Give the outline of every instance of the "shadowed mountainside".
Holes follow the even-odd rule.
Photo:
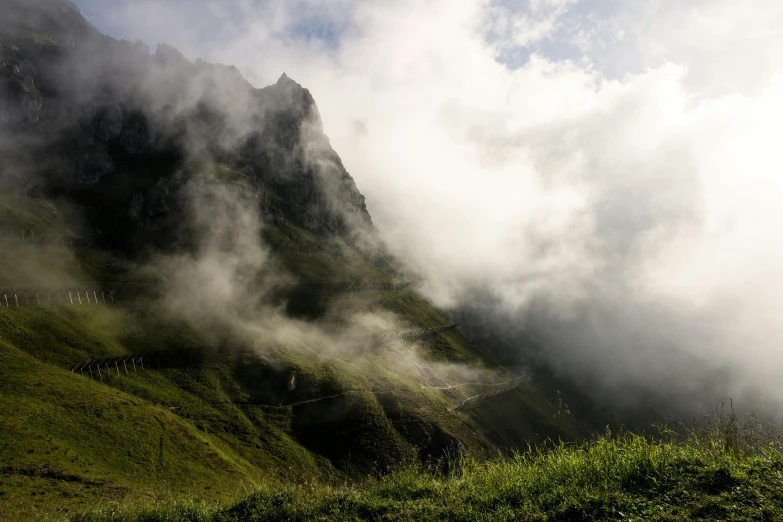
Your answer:
[[[441,459],[469,454],[483,459],[550,438],[578,439],[607,424],[609,416],[544,368],[503,366],[490,345],[473,345],[447,318],[416,293],[416,276],[383,249],[359,190],[325,135],[315,102],[307,90],[283,74],[276,84],[255,90],[234,67],[188,61],[172,47],[161,44],[153,55],[143,44],[115,40],[95,31],[68,2],[0,0],[0,127],[0,230],[8,231],[0,249],[0,288],[17,293],[42,289],[126,289],[105,302],[27,301],[20,307],[0,305],[0,514],[15,518],[33,517],[56,509],[81,510],[97,501],[185,495],[220,499],[257,486],[266,477],[342,477],[384,472],[414,460],[438,466]]]

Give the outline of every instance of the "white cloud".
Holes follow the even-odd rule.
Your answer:
[[[569,316],[611,297],[616,308],[665,310],[666,315],[702,322],[712,334],[700,337],[701,327],[674,339],[680,349],[718,365],[736,365],[745,376],[740,388],[754,379],[778,400],[783,400],[778,384],[783,364],[777,345],[783,338],[780,297],[783,293],[783,175],[779,143],[783,136],[781,3],[770,1],[639,2],[601,21],[611,37],[595,47],[597,35],[583,30],[580,48],[591,60],[557,62],[537,54],[514,71],[497,62],[498,43],[486,43],[486,32],[514,28],[518,45],[549,37],[572,2],[532,2],[530,11],[515,18],[498,16],[497,7],[484,2],[434,0],[358,3],[347,8],[357,29],[344,36],[336,50],[280,36],[298,13],[278,3],[272,19],[248,12],[237,32],[210,49],[210,58],[247,67],[264,83],[272,82],[283,70],[313,92],[332,143],[368,200],[369,210],[391,246],[406,255],[427,278],[427,289],[439,304],[452,303],[477,286],[488,288],[512,309],[526,306],[532,296],[544,297]],[[622,347],[584,346],[582,357],[595,369],[618,360],[651,361],[655,353],[632,353],[653,344],[632,346],[626,341],[651,335],[665,326],[648,313],[639,325],[625,324]],[[665,375],[629,373],[628,379],[653,383]],[[620,328],[611,314],[602,317],[604,329]],[[610,58],[623,74],[604,75]],[[184,44],[197,48],[195,36],[182,34]]]
[[[527,12],[516,16],[513,22],[513,42],[520,46],[527,46],[549,37],[557,28],[561,17],[576,0],[545,0],[531,2],[531,9]]]

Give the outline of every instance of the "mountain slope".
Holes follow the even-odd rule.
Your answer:
[[[142,46],[96,34],[66,3],[2,1],[7,17],[0,28],[2,150],[0,216],[0,514],[20,518],[60,509],[78,510],[99,499],[183,496],[222,498],[256,487],[264,477],[312,477],[338,481],[347,476],[383,473],[405,463],[465,455],[492,459],[502,450],[557,437],[572,439],[589,435],[591,424],[563,410],[577,395],[544,371],[500,365],[489,349],[472,344],[456,329],[384,342],[382,334],[450,325],[450,321],[415,292],[416,277],[382,248],[360,192],[327,140],[311,94],[284,75],[276,84],[256,91],[231,67],[187,62],[174,48],[161,45],[153,56]]]

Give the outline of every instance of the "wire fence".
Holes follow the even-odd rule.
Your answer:
[[[106,305],[115,303],[116,294],[114,290],[105,290],[98,288],[57,288],[41,289],[19,288],[0,288],[0,307],[13,308],[36,306],[81,305]]]
[[[176,350],[161,350],[144,352],[74,363],[68,370],[74,373],[78,373],[102,382],[112,376],[118,377],[151,369],[173,368],[187,366],[203,362],[205,353],[202,349],[178,349]]]
[[[106,382],[116,378],[127,377],[134,373],[167,368],[186,368],[204,364],[208,359],[209,351],[203,348],[185,348],[170,350],[157,350],[110,357],[74,363],[68,369],[71,373],[76,373],[97,381]],[[472,396],[455,406],[454,411],[464,411],[470,409],[487,400],[512,392],[530,378],[525,375],[500,383],[481,383],[477,382],[461,383],[444,387],[422,386],[423,389],[430,388],[448,390],[465,386],[479,386],[504,387]],[[278,407],[291,407],[340,397],[350,393],[393,393],[398,390],[387,390],[381,391],[366,389],[368,390],[346,390],[336,394],[312,398],[297,402],[283,405]],[[443,327],[408,331],[412,332],[437,331],[444,328],[452,328],[457,325],[447,325]],[[296,388],[289,386],[289,392]]]
[[[470,397],[459,404],[453,409],[456,411],[467,410],[488,399],[509,393],[518,388],[524,381],[526,377],[520,377],[512,381],[511,385],[497,390],[476,395]]]
[[[382,283],[360,282],[346,282],[342,283],[327,283],[310,285],[313,289],[325,292],[338,293],[382,292],[396,292],[408,290],[412,284],[411,282],[396,283]]]
[[[409,330],[401,332],[388,332],[370,335],[372,340],[383,342],[388,342],[398,340],[402,340],[404,341],[417,339],[456,329],[458,325],[456,323],[447,325],[435,327]]]
[[[113,304],[118,300],[128,301],[144,297],[154,297],[160,289],[160,285],[141,283],[135,284],[131,283],[101,287],[70,286],[58,287],[0,287],[0,307],[17,308],[24,306],[69,305]],[[325,293],[353,293],[394,292],[403,291],[409,288],[412,283],[338,283],[311,285],[310,290]],[[377,340],[411,339],[454,328],[456,324],[428,329],[413,330],[399,333],[382,334]]]
[[[0,243],[20,243],[24,245],[36,246],[45,245],[59,245],[75,247],[89,246],[91,244],[87,239],[72,236],[68,236],[48,230],[44,232],[34,225],[18,225],[16,226],[0,226]]]
[[[120,300],[127,301],[144,296],[152,296],[158,287],[154,285],[140,284],[124,284],[101,287],[91,286],[36,287],[0,287],[0,307],[15,308],[34,306],[99,305],[110,305]]]

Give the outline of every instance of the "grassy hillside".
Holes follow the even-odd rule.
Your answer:
[[[388,520],[456,521],[503,520],[781,520],[783,516],[783,459],[777,442],[762,449],[744,452],[721,437],[692,437],[685,442],[655,441],[629,435],[615,438],[605,437],[583,447],[561,444],[543,452],[526,451],[499,462],[462,461],[449,475],[436,474],[420,468],[406,468],[381,479],[373,478],[339,485],[310,481],[293,485],[267,482],[257,492],[236,503],[183,502],[141,503],[108,506],[74,519],[81,522],[190,521],[227,522],[231,521]]]
[[[398,271],[379,266],[375,257],[345,247],[311,248],[320,239],[300,226],[293,215],[285,213],[284,225],[268,221],[263,231],[268,244],[286,240],[294,246],[273,252],[272,260],[305,285],[289,296],[289,308],[308,312],[288,319],[288,328],[305,333],[288,337],[236,335],[230,328],[206,337],[193,324],[166,313],[159,301],[145,296],[116,301],[113,305],[61,304],[29,295],[20,307],[0,305],[0,516],[17,520],[45,518],[56,513],[78,513],[100,502],[132,503],[187,498],[217,501],[244,495],[271,481],[285,483],[305,477],[325,484],[383,473],[419,462],[435,464],[443,456],[468,454],[480,459],[496,456],[503,447],[553,435],[572,439],[590,432],[575,416],[559,419],[557,393],[532,376],[511,392],[461,412],[453,409],[470,396],[498,389],[519,373],[494,364],[455,329],[411,342],[372,343],[361,337],[380,328],[411,329],[445,325],[450,322],[413,291],[338,294],[313,292],[309,283],[401,281]],[[160,284],[154,273],[129,256],[91,246],[40,244],[46,236],[79,237],[64,204],[20,195],[0,197],[0,225],[5,231],[33,225],[37,244],[21,243],[21,237],[4,237],[0,251],[0,286],[24,294],[24,289],[137,285],[144,288]],[[73,363],[136,353],[179,349],[199,349],[206,357],[161,368],[148,359],[146,369],[121,364],[92,375],[68,372]]]
[[[777,438],[764,430],[750,444],[730,429],[696,433],[684,443],[625,436],[578,445],[610,425],[609,414],[539,363],[531,349],[489,335],[477,346],[416,291],[417,276],[377,245],[363,197],[324,134],[311,93],[284,75],[274,86],[254,91],[235,69],[186,60],[172,47],[161,46],[153,58],[144,45],[97,37],[77,11],[56,2],[9,1],[0,19],[0,87],[4,139],[0,169],[0,519],[7,520],[529,520],[727,518],[779,518],[781,462]]]

